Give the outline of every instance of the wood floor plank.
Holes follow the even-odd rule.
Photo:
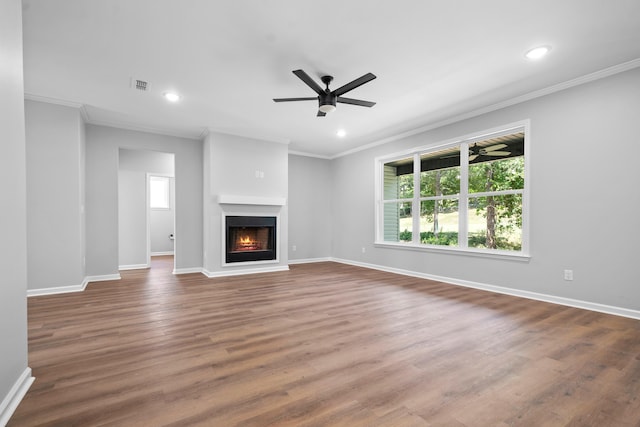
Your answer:
[[[278,426],[394,426],[639,426],[640,417],[640,321],[329,262],[291,266],[291,271],[210,279],[198,274],[172,275],[173,257],[153,257],[152,269],[121,272],[122,280],[90,284],[83,293],[29,297],[29,362],[36,380],[9,422],[9,426]]]

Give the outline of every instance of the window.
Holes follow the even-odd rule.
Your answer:
[[[435,148],[423,148],[388,158],[376,159],[378,177],[377,228],[376,243],[418,248],[443,248],[479,252],[527,255],[526,217],[525,138],[528,122],[506,130],[488,133],[478,137],[466,138],[440,145]]]
[[[170,177],[154,176],[149,176],[149,198],[150,208],[155,209],[170,209]]]

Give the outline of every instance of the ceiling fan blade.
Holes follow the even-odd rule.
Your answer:
[[[325,117],[326,115],[326,113],[319,110],[318,109],[317,116],[318,117]]]
[[[302,70],[300,68],[299,70],[295,70],[292,72],[319,95],[323,95],[325,93],[324,91],[319,84],[315,81],[306,73]]]
[[[507,151],[489,151],[491,152],[481,153],[487,156],[507,156],[511,154],[511,152]]]
[[[487,147],[483,147],[483,149],[485,152],[489,152],[502,149],[508,147],[508,145],[504,144],[498,144],[491,146]]]
[[[299,101],[318,100],[318,97],[301,97],[297,98],[276,98],[272,100],[275,102],[286,102]]]
[[[476,159],[479,155],[475,154],[471,154],[473,155],[469,155],[469,161],[472,161]]]
[[[376,78],[375,74],[368,73],[353,81],[331,92],[335,95],[339,96],[356,88]]]
[[[367,101],[349,98],[341,97],[337,97],[337,102],[342,103],[361,106],[368,107],[372,107],[377,103],[373,102]]]

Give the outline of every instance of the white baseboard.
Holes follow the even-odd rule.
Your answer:
[[[27,367],[14,384],[9,392],[4,398],[0,404],[0,426],[5,426],[26,394],[35,379],[32,375],[31,368]]]
[[[193,267],[191,268],[181,268],[175,269],[174,267],[173,274],[175,275],[186,274],[199,273],[203,273],[203,269],[200,267]]]
[[[161,256],[174,255],[174,251],[167,251],[163,252],[151,252],[150,256]]]
[[[367,268],[419,278],[427,279],[450,284],[472,288],[529,299],[589,310],[609,314],[636,319],[640,319],[640,311],[586,301],[533,292],[470,281],[434,275],[372,264],[336,258],[330,260],[340,263]]]
[[[145,263],[145,264],[124,265],[121,265],[117,268],[120,270],[126,270],[145,269],[150,268],[150,265]]]
[[[94,282],[116,280],[120,280],[121,276],[118,274],[111,274],[113,275],[90,276],[86,276],[80,285],[73,285],[56,287],[33,289],[27,289],[27,297],[61,294],[65,293],[80,292],[84,291],[89,282]]]
[[[278,266],[266,267],[252,268],[237,270],[227,270],[223,271],[211,272],[204,270],[202,272],[206,277],[211,278],[233,276],[251,274],[264,273],[275,272],[288,271],[289,269],[288,265],[283,266]]]
[[[320,262],[326,262],[333,261],[333,259],[329,257],[324,257],[326,258],[317,258],[297,259],[289,259],[288,262],[290,265],[297,264],[315,263]]]
[[[80,292],[84,291],[88,282],[85,279],[82,284],[78,285],[63,286],[46,288],[32,289],[27,289],[27,297],[31,297],[38,296],[60,294],[67,293]]]
[[[112,274],[108,275],[88,276],[84,279],[87,283],[92,282],[109,281],[116,280],[121,280],[121,278],[120,274]]]

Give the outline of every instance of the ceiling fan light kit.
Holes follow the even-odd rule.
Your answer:
[[[319,107],[319,111],[325,113],[325,114],[328,113],[332,112],[336,110],[336,106],[333,104],[327,103],[329,104],[321,104]]]
[[[324,117],[328,113],[335,111],[337,103],[342,103],[367,107],[375,106],[374,102],[342,97],[342,95],[376,78],[374,74],[368,73],[333,91],[329,90],[329,85],[334,78],[331,76],[322,76],[321,79],[325,86],[325,90],[302,69],[292,71],[298,77],[313,90],[317,93],[318,97],[288,98],[275,98],[273,102],[289,102],[298,101],[317,100],[319,105],[317,116]]]

